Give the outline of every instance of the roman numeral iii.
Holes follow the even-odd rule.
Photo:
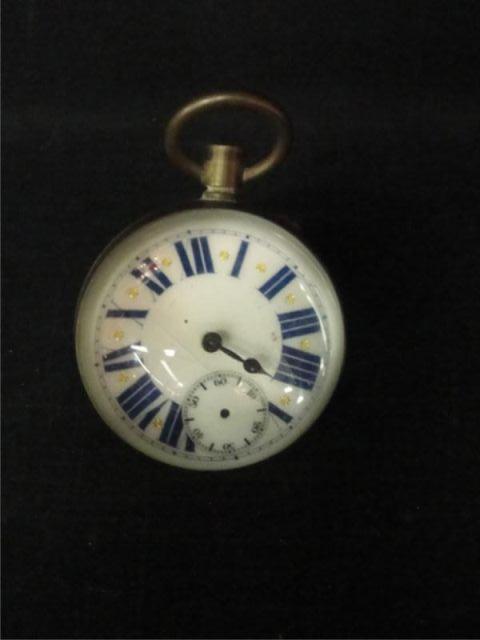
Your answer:
[[[278,314],[278,321],[279,319],[283,339],[286,339],[314,333],[320,330],[320,326],[317,315],[314,309],[310,307],[301,310]]]

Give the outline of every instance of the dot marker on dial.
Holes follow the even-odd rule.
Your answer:
[[[282,395],[279,401],[282,406],[286,406],[290,405],[291,401],[291,398],[287,395]]]

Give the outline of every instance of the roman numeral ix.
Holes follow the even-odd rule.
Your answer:
[[[134,309],[108,309],[106,316],[108,318],[116,318],[139,319],[143,319],[148,315],[148,310]]]
[[[135,343],[119,349],[111,351],[103,356],[103,363],[105,372],[113,372],[138,367],[142,365],[141,353],[144,349],[139,342]]]

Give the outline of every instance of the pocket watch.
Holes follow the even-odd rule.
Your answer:
[[[136,449],[161,462],[197,470],[230,469],[259,462],[286,448],[318,420],[338,381],[344,355],[344,328],[341,309],[333,284],[319,261],[299,239],[274,222],[243,210],[235,201],[241,183],[258,177],[285,158],[289,142],[289,127],[284,113],[271,102],[249,93],[224,93],[205,96],[184,106],[173,117],[166,128],[165,147],[171,162],[201,181],[205,188],[200,200],[187,208],[143,223],[114,241],[94,264],[80,295],[76,318],[76,352],[81,379],[96,410],[113,431]],[[187,156],[179,142],[183,125],[202,112],[220,107],[248,109],[267,115],[275,126],[276,138],[269,155],[252,166],[244,167],[240,148],[226,145],[210,145],[207,159],[202,166]]]

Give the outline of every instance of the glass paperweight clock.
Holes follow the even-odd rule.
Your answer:
[[[235,201],[240,184],[262,174],[285,157],[289,140],[289,128],[283,112],[271,103],[250,93],[211,94],[187,105],[175,114],[166,129],[166,151],[172,162],[201,181],[206,188],[200,200],[189,208],[147,222],[112,243],[90,272],[79,301],[76,323],[76,349],[80,374],[91,401],[104,421],[125,441],[148,456],[171,465],[200,470],[230,469],[258,462],[286,448],[318,420],[337,383],[344,354],[344,329],[340,304],[329,276],[311,251],[290,232],[268,220],[243,210]],[[178,140],[183,126],[200,112],[224,106],[255,110],[271,117],[278,137],[269,155],[253,166],[243,168],[238,147],[211,144],[207,161],[201,167],[186,156]]]

